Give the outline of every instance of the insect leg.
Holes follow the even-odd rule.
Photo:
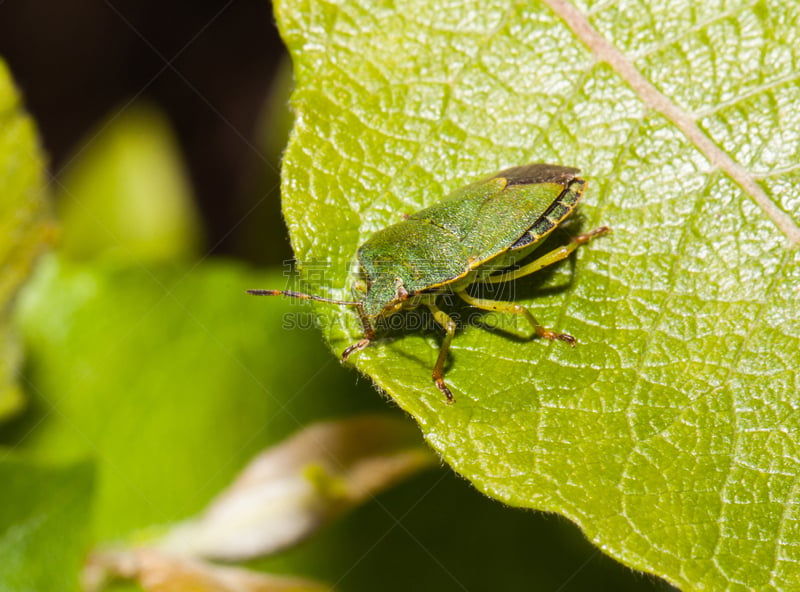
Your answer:
[[[351,354],[362,350],[367,347],[374,337],[375,332],[369,319],[364,310],[363,304],[359,303],[354,303],[364,332],[364,337],[356,343],[349,346],[345,349],[341,355],[341,361],[343,362],[347,360]]]
[[[547,253],[520,268],[486,278],[482,283],[490,283],[492,284],[505,282],[529,275],[543,268],[558,262],[568,257],[574,250],[598,236],[606,234],[611,231],[609,227],[604,226],[595,229],[592,231],[574,238],[570,242]]]
[[[456,327],[456,323],[443,311],[432,302],[426,304],[433,315],[436,322],[444,328],[446,332],[445,338],[441,345],[437,359],[432,373],[432,377],[436,385],[442,392],[446,396],[448,404],[452,404],[454,401],[453,395],[444,381],[443,376],[443,370],[452,339],[454,335]]]
[[[575,338],[569,334],[559,333],[546,328],[539,324],[533,315],[523,306],[513,302],[498,301],[473,297],[466,292],[466,290],[458,291],[457,295],[469,304],[478,308],[485,310],[515,314],[524,316],[533,328],[537,336],[552,340],[560,340],[575,346]]]

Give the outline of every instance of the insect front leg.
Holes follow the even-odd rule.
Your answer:
[[[587,243],[594,238],[606,234],[611,231],[609,227],[604,226],[595,229],[588,233],[576,237],[567,244],[554,249],[531,262],[517,269],[491,276],[481,282],[494,284],[506,282],[526,276],[565,259],[576,249],[580,246]]]
[[[445,337],[440,348],[438,356],[432,373],[432,377],[436,385],[442,392],[446,396],[448,404],[454,403],[454,398],[450,390],[444,381],[443,376],[444,365],[456,328],[456,324],[445,312],[440,309],[432,302],[426,304],[437,323],[445,329],[446,333]]]
[[[364,335],[362,339],[346,348],[341,355],[341,361],[344,362],[348,359],[350,355],[366,348],[374,338],[375,332],[371,322],[364,309],[363,304],[359,303],[355,303],[356,309],[363,329]]]
[[[529,311],[522,305],[512,302],[497,301],[473,297],[466,292],[466,290],[456,292],[458,296],[471,305],[484,310],[499,312],[504,312],[524,316],[532,326],[537,336],[543,338],[554,340],[560,340],[574,346],[576,341],[574,337],[568,334],[555,332],[542,326]]]

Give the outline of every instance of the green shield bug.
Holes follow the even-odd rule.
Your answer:
[[[377,323],[392,314],[422,306],[426,306],[446,333],[431,375],[435,383],[451,404],[454,397],[444,380],[443,369],[456,327],[452,318],[437,306],[438,297],[453,293],[475,308],[524,316],[538,337],[575,344],[575,339],[570,335],[553,331],[542,326],[525,307],[513,302],[485,299],[470,295],[466,289],[473,284],[497,284],[523,277],[566,258],[579,246],[610,230],[604,226],[573,238],[570,242],[519,266],[515,265],[534,251],[554,229],[570,216],[584,193],[586,182],[577,176],[579,169],[549,164],[529,164],[507,169],[455,191],[441,201],[373,234],[357,251],[357,260],[365,281],[354,301],[337,300],[286,290],[247,290],[252,295],[284,296],[355,307],[363,328],[363,338],[345,349],[341,357],[343,362],[352,354],[364,349],[375,339]]]

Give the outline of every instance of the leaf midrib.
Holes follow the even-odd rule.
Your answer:
[[[754,176],[714,143],[698,126],[696,119],[660,92],[633,64],[625,55],[591,25],[586,16],[566,0],[542,0],[563,20],[576,36],[601,62],[605,62],[623,79],[646,106],[662,115],[683,133],[687,140],[707,158],[711,165],[724,171],[765,214],[788,240],[791,246],[800,246],[800,228],[789,215],[778,207],[758,184]]]

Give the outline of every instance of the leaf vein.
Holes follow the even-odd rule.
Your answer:
[[[769,197],[756,181],[755,177],[712,141],[701,129],[693,116],[682,109],[663,94],[645,77],[621,51],[614,46],[591,25],[585,15],[566,0],[543,0],[547,5],[564,20],[579,40],[585,44],[599,60],[607,63],[632,89],[649,108],[661,114],[674,124],[699,151],[706,157],[713,166],[722,170],[757,204],[779,230],[788,240],[791,246],[800,246],[800,228],[788,214],[780,209]]]

